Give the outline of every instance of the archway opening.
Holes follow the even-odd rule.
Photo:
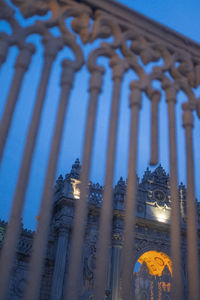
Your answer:
[[[171,260],[169,256],[162,252],[157,252],[159,251],[151,250],[153,251],[148,251],[142,254],[137,261],[137,262],[134,269],[135,272],[139,271],[140,268],[143,263],[145,262],[149,271],[150,274],[153,275],[161,276],[164,269],[167,266],[172,276],[172,264]]]
[[[166,299],[170,299],[171,286],[172,268],[172,263],[170,257],[165,253],[152,250],[153,251],[148,251],[142,254],[138,259],[136,263],[134,268],[135,290],[135,299],[137,300],[152,299],[150,300],[159,299],[157,300]]]

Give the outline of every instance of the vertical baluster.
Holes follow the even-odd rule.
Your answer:
[[[0,33],[0,69],[2,65],[5,61],[8,53],[9,44],[7,36],[5,33]]]
[[[117,131],[118,125],[121,83],[124,71],[124,65],[117,56],[116,56],[111,59],[110,64],[113,69],[113,87],[112,104],[110,120],[108,140],[107,153],[106,173],[103,200],[100,218],[100,224],[98,244],[96,271],[95,285],[95,289],[94,298],[98,300],[99,299],[103,299],[105,296],[105,291],[107,279],[106,277],[107,273],[107,269],[109,264],[108,258],[110,249],[112,224],[112,210],[113,182],[114,166],[116,150]]]
[[[136,173],[137,159],[138,137],[139,110],[141,106],[141,91],[133,86],[131,84],[130,105],[131,113],[131,117],[129,145],[129,167],[128,180],[126,202],[125,224],[124,227],[124,242],[122,250],[122,299],[128,300],[132,299],[133,281],[134,244],[135,230],[135,211],[137,182]]]
[[[187,197],[186,195],[187,203],[187,235],[188,263],[187,261],[188,269],[189,293],[189,299],[194,300],[198,300],[200,295],[199,284],[199,266],[198,262],[199,260],[198,256],[197,237],[197,230],[196,213],[197,215],[196,206],[195,196],[194,177],[194,169],[193,146],[193,139],[192,135],[193,121],[193,116],[191,108],[189,103],[183,103],[183,126],[185,130],[186,154],[187,178]]]
[[[27,289],[25,295],[25,299],[30,300],[38,298],[40,286],[41,276],[44,258],[46,251],[46,246],[48,237],[50,218],[51,218],[53,191],[52,189],[55,177],[57,163],[63,130],[66,112],[67,107],[70,93],[73,83],[76,66],[71,62],[66,59],[63,63],[63,70],[61,82],[62,87],[57,115],[55,128],[52,140],[51,148],[43,191],[41,205],[39,215],[39,222],[33,245],[32,257],[30,265],[30,272],[28,284]]]
[[[0,144],[0,160],[1,162],[6,141],[11,124],[14,111],[18,97],[21,87],[25,73],[27,70],[29,66],[31,59],[33,53],[34,53],[35,49],[33,45],[32,44],[28,44],[23,47],[18,56],[15,65],[15,71],[7,99],[3,115],[0,126],[0,137],[1,135]]]
[[[150,165],[156,165],[158,162],[158,106],[160,99],[160,92],[156,90],[157,91],[153,91],[153,93],[151,97],[151,152]]]
[[[97,106],[98,96],[101,91],[103,70],[101,67],[95,67],[90,70],[91,74],[89,92],[90,90],[90,97],[88,105],[87,120],[86,124],[84,144],[83,155],[83,161],[81,173],[80,178],[80,198],[81,199],[77,200],[75,213],[74,220],[72,242],[70,254],[69,269],[67,287],[65,294],[64,299],[69,300],[67,299],[73,300],[77,299],[79,291],[80,285],[80,277],[82,262],[82,253],[84,237],[86,221],[87,213],[88,191],[88,184],[91,161],[91,157],[93,145],[95,125]]]
[[[169,137],[169,145],[170,177],[170,183],[171,205],[171,222],[170,226],[171,232],[171,256],[173,268],[172,267],[173,272],[172,281],[172,299],[182,299],[182,280],[181,275],[182,277],[181,266],[181,242],[180,219],[180,207],[178,193],[177,165],[177,158],[176,135],[176,129],[175,112],[176,96],[176,92],[175,88],[171,87],[165,90],[166,94],[166,100],[168,104],[168,115]]]
[[[21,166],[13,201],[12,206],[11,213],[2,251],[1,258],[0,281],[0,294],[2,295],[2,299],[6,299],[7,290],[8,290],[9,279],[12,268],[16,250],[17,243],[20,231],[21,225],[21,216],[24,204],[26,189],[30,172],[31,163],[39,126],[42,109],[45,97],[52,64],[59,48],[60,48],[60,40],[50,39],[44,40],[45,46],[44,66],[42,72],[39,86],[35,105],[30,126],[27,138],[25,147]]]

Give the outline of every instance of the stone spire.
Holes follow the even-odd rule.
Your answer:
[[[62,174],[60,174],[60,175],[56,181],[55,189],[56,191],[61,189],[63,186],[64,185],[63,178]]]
[[[54,201],[55,201],[60,197],[63,192],[64,184],[64,182],[62,174],[60,174],[60,175],[56,181],[56,183],[54,187]]]
[[[79,179],[80,177],[80,171],[81,167],[80,162],[78,157],[75,162],[72,166],[71,171],[69,175],[71,176],[69,176],[70,178]]]
[[[142,183],[149,182],[147,181],[152,179],[152,174],[148,167],[147,167],[146,171],[145,171],[142,179]]]
[[[116,209],[123,209],[124,207],[124,202],[126,191],[126,184],[122,177],[120,177],[119,182],[118,180],[117,184],[114,189],[114,205]]]
[[[164,169],[161,165],[160,163],[159,166],[152,172],[153,178],[154,183],[163,184],[167,184],[169,180],[169,175],[167,174],[166,173]]]

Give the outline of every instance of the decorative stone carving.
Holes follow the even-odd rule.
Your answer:
[[[10,294],[12,300],[12,296],[15,299],[22,299],[26,283],[28,271],[28,264],[24,262],[20,262],[20,261],[16,263],[13,274],[12,280],[10,286]]]
[[[89,249],[87,256],[84,258],[84,262],[83,275],[84,280],[86,280],[90,281],[94,280],[95,263],[96,261],[96,247],[92,246]]]
[[[87,65],[91,74],[89,90],[91,94],[91,103],[97,103],[98,96],[102,89],[102,81],[105,67],[97,64],[97,60],[100,56],[109,58],[111,68],[113,68],[113,82],[121,80],[124,72],[131,68],[137,76],[137,80],[131,82],[131,92],[130,103],[131,111],[139,110],[141,103],[141,93],[143,92],[150,98],[154,115],[158,116],[157,108],[160,96],[160,91],[153,89],[152,85],[155,80],[159,81],[165,93],[167,102],[176,102],[176,95],[180,90],[186,95],[188,102],[184,104],[183,124],[190,132],[193,125],[192,111],[196,110],[199,117],[200,114],[200,100],[196,98],[194,91],[200,84],[200,49],[199,45],[182,36],[131,11],[123,8],[111,1],[85,0],[81,1],[69,0],[49,1],[37,0],[38,1],[12,0],[13,4],[18,7],[24,18],[46,16],[46,18],[37,20],[26,26],[21,26],[16,17],[15,9],[2,0],[1,4],[0,19],[4,20],[9,23],[12,32],[9,36],[5,33],[0,34],[0,66],[5,60],[10,46],[17,46],[20,51],[14,68],[23,75],[29,66],[31,57],[35,50],[32,44],[27,44],[26,40],[33,34],[41,36],[44,47],[44,78],[49,76],[51,67],[57,53],[65,46],[71,49],[75,56],[75,60],[65,59],[62,64],[63,68],[60,85],[69,91],[72,86],[75,72],[80,69],[84,62],[83,51],[79,45],[96,42],[100,44],[97,49],[93,49],[89,56]],[[168,242],[168,234],[161,225],[167,225],[166,218],[159,220],[159,212],[167,213],[170,220],[171,198],[169,191],[169,178],[160,165],[153,173],[147,170],[141,183],[138,178],[136,216],[144,225],[139,224],[136,233],[137,239],[142,240],[145,247],[165,247]],[[66,176],[65,180],[60,176],[56,183],[55,192],[54,212],[51,226],[63,235],[72,222],[74,205],[87,197],[87,191],[80,200],[79,187],[80,163],[78,159],[72,167],[71,173]],[[104,188],[97,184],[89,183],[89,214],[98,219],[100,208],[102,204],[102,195]],[[124,215],[124,205],[126,194],[126,185],[121,178],[114,190],[113,196],[114,216],[118,215],[119,219]],[[18,251],[25,260],[30,255],[32,235],[22,230]],[[186,219],[185,189],[180,185],[179,190],[182,224]],[[122,228],[114,219],[113,233],[114,240],[120,240]],[[16,79],[13,83],[15,89],[11,88],[13,103],[16,102],[21,83],[16,85]],[[54,177],[52,170],[50,187],[45,209],[50,208],[52,182]],[[40,98],[41,108],[48,79],[45,84],[41,83],[40,87],[42,91]],[[51,31],[56,26],[61,36],[57,37]],[[152,164],[157,164],[157,155],[150,160]],[[193,198],[194,207],[198,210],[199,219],[199,206]],[[156,132],[157,124],[152,123],[152,132]],[[148,73],[146,68],[150,64],[154,64]],[[18,228],[20,228],[20,211],[18,217]],[[25,166],[30,163],[31,158],[25,161]],[[31,157],[33,149],[26,155]],[[26,175],[20,182],[24,182],[28,176]],[[157,134],[152,135],[157,142]],[[163,229],[158,231],[158,223]],[[90,297],[93,292],[84,294]],[[1,133],[1,140],[6,140]],[[111,42],[105,39],[112,37]],[[87,178],[84,184],[87,188]],[[37,136],[36,129],[33,136]],[[7,132],[10,127],[7,123]],[[138,249],[143,250],[139,244]],[[23,200],[23,195],[18,198]],[[153,242],[149,239],[151,235]],[[72,19],[71,24],[68,19]],[[15,252],[15,247],[11,247]]]
[[[98,206],[100,206],[103,198],[103,190],[104,190],[102,186],[98,183],[94,184],[91,182],[89,184],[89,201],[94,204]]]
[[[72,166],[70,173],[66,175],[67,180],[69,178],[78,179],[79,181],[80,177],[80,173],[81,167],[79,159],[77,158],[75,162]]]
[[[94,275],[96,260],[96,251],[98,235],[98,228],[99,210],[102,201],[103,187],[98,184],[89,183],[89,210],[86,234],[85,233],[83,268],[82,278],[81,299],[93,298],[94,282]],[[52,287],[53,269],[53,263],[57,252],[58,266],[63,253],[62,260],[66,264],[68,260],[67,245],[63,250],[61,246],[70,244],[70,233],[73,226],[74,207],[69,200],[62,200],[64,196],[61,191],[60,197],[55,204],[54,208],[55,210],[52,217],[52,226],[47,255],[46,256],[46,262],[44,282],[49,282]],[[161,251],[169,255],[170,241],[170,234],[168,225],[157,224],[153,222],[148,223],[148,217],[138,217],[136,223],[135,254],[136,259],[140,257],[146,251],[154,250]],[[112,288],[120,281],[120,271],[119,271],[121,252],[120,253],[123,242],[124,210],[124,203],[126,195],[126,184],[121,177],[117,184],[113,190],[113,218],[112,241],[112,259],[115,259],[115,267],[111,264],[111,270],[115,270],[116,274],[112,279]],[[166,197],[168,197],[168,177],[160,165],[153,173],[147,169],[141,181],[138,178],[137,207],[143,204],[142,208],[146,210],[146,205],[149,200],[148,196],[145,199],[144,195],[149,195],[150,187],[152,191],[152,198],[156,201],[161,202],[160,209],[163,209],[162,201],[166,201]],[[25,270],[27,261],[31,251],[33,232],[23,229],[21,235],[18,248],[19,257],[23,261]],[[16,277],[12,284],[11,293],[20,299],[24,287],[26,275],[23,275],[25,271],[21,271],[21,267],[17,263],[16,272]],[[168,274],[166,269],[163,273],[162,281],[156,281],[159,285],[160,291],[164,294],[169,295],[168,291],[167,278]],[[183,205],[183,209],[185,209],[186,193],[186,187],[181,183],[178,189],[179,191],[180,201]],[[60,176],[56,183],[55,194],[56,198],[60,194],[56,191],[63,190],[64,179]],[[185,253],[183,256],[183,261],[186,253],[185,235],[183,239],[182,249]],[[107,288],[108,298],[112,296],[112,290]],[[183,262],[184,274],[185,279],[187,276],[186,268]],[[41,299],[45,299],[45,293],[41,292]],[[113,294],[118,295],[119,291],[116,288]],[[54,292],[58,289],[55,287],[61,285],[54,285]],[[5,228],[6,224],[3,222],[1,227]],[[116,207],[116,203],[120,203],[120,207]],[[59,249],[56,250],[59,241]],[[58,267],[56,274],[60,272]],[[68,180],[75,180],[72,177]],[[139,215],[144,212],[140,211]],[[65,273],[63,268],[62,274]],[[51,293],[49,289],[47,293]]]
[[[126,190],[126,184],[122,177],[120,177],[119,182],[118,180],[117,184],[114,189],[114,208],[117,209],[124,209],[125,198]]]

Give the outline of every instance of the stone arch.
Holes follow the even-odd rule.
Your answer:
[[[159,276],[161,276],[166,266],[168,268],[171,274],[172,274],[172,263],[170,258],[167,254],[162,251],[151,250],[145,252],[138,258],[137,263],[138,261],[141,265],[145,262],[149,271],[150,275]]]
[[[141,300],[144,298],[143,295],[148,295],[148,299],[170,299],[171,288],[172,268],[172,263],[169,255],[162,251],[154,250],[145,251],[143,248],[142,254],[137,260],[140,264],[136,269],[134,265],[134,280],[135,300]]]
[[[147,240],[146,239],[146,243],[144,243],[144,240],[141,240],[141,244],[137,242],[136,249],[134,257],[134,263],[133,268],[141,255],[142,256],[145,252],[152,251],[162,252],[169,256],[170,258],[170,245],[166,244],[157,244],[154,242],[153,244]]]

